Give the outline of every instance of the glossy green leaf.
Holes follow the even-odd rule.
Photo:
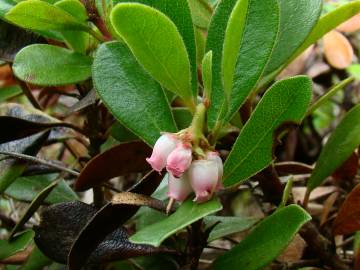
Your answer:
[[[14,199],[26,202],[31,202],[36,197],[39,192],[51,184],[56,177],[56,174],[50,174],[48,175],[40,175],[19,177],[6,189],[5,194],[10,197],[14,198]],[[48,204],[52,204],[76,200],[79,198],[74,191],[68,186],[63,179],[54,190],[50,194],[45,200],[44,202]]]
[[[87,49],[89,42],[91,38],[90,34],[82,31],[62,31],[62,35],[64,36],[65,40],[69,47],[76,51],[81,53],[85,53]],[[59,7],[73,16],[81,22],[85,24],[88,19],[86,8],[83,6],[79,0],[61,0],[56,3],[55,6]]]
[[[299,123],[304,116],[311,99],[312,88],[310,79],[304,76],[298,76],[275,83],[265,94],[241,131],[239,136],[235,143],[231,152],[225,163],[224,172],[224,185],[229,186],[245,180],[268,166],[273,160],[272,152],[273,142],[273,137],[280,126],[285,123],[292,122]]]
[[[230,17],[225,36],[223,54],[223,77],[225,94],[229,97],[229,107],[225,120],[230,121],[233,116],[239,109],[258,82],[270,58],[278,34],[280,17],[279,8],[277,1],[269,0],[240,0],[236,5]],[[243,31],[239,30],[239,25],[243,25]],[[221,117],[223,111],[220,111],[218,117]],[[224,104],[222,109],[227,108]]]
[[[220,269],[236,269],[257,270],[261,270],[278,256],[288,245],[300,228],[307,222],[311,220],[311,216],[305,211],[297,205],[290,205],[276,212],[264,220],[243,240],[236,246],[228,252],[221,256],[215,261],[213,266],[215,270]]]
[[[26,29],[37,30],[80,30],[87,31],[90,29],[87,25],[80,22],[74,17],[70,14],[60,8],[40,0],[27,0],[19,3],[13,8],[5,15],[6,20]]]
[[[34,232],[31,230],[29,230],[24,232],[16,237],[10,242],[6,240],[0,240],[0,260],[2,260],[11,256],[21,251],[25,250],[32,241],[34,236]]]
[[[192,97],[190,69],[190,64],[185,45],[175,25],[169,18],[159,11],[148,6],[136,3],[119,3],[113,10],[111,14],[111,23],[120,36],[121,35],[130,48],[137,59],[151,75],[167,89],[177,94],[181,97],[189,104],[193,103]]]
[[[238,0],[224,0],[219,3],[211,20],[207,37],[206,42],[206,51],[213,51],[212,83],[213,81],[211,100],[215,101],[211,105],[208,110],[208,126],[213,129],[219,113],[221,109],[221,105],[225,102],[225,99],[222,81],[222,63],[223,45],[225,37],[225,33],[229,17],[237,1]]]
[[[289,58],[287,64],[291,62],[311,45],[324,36],[325,34],[334,29],[339,25],[352,17],[356,15],[360,12],[360,1],[355,1],[343,5],[336,9],[328,13],[321,17],[311,32],[298,50],[293,54],[291,58]]]
[[[91,76],[91,70],[92,60],[90,57],[62,48],[50,45],[42,44],[35,44],[26,47],[17,54],[14,61],[13,70],[15,75],[22,80],[37,85],[65,85],[80,82],[86,80]]]
[[[260,220],[258,218],[244,217],[221,216],[209,216],[204,218],[204,221],[207,227],[211,226],[218,222],[221,222],[214,227],[210,233],[208,238],[208,242],[211,242],[215,240],[232,234],[250,229],[254,225]]]
[[[25,224],[38,209],[42,204],[44,201],[53,190],[58,184],[59,180],[53,182],[41,191],[35,198],[31,203],[24,214],[20,219],[14,228],[13,228],[9,237],[11,239]]]
[[[189,199],[181,205],[179,209],[175,213],[171,215],[167,218],[159,222],[146,227],[136,233],[130,237],[130,241],[134,243],[143,244],[149,244],[155,246],[159,246],[167,238],[178,231],[184,228],[202,218],[206,216],[216,212],[222,209],[221,203],[216,199],[214,199],[205,203],[198,204]]]
[[[93,78],[96,90],[104,103],[121,123],[139,137],[149,144],[154,144],[160,135],[160,133],[165,131],[172,132],[176,131],[176,126],[166,97],[160,85],[154,81],[142,67],[137,62],[126,45],[118,42],[104,44],[99,48],[95,58],[93,69]]]
[[[9,86],[1,88],[0,89],[0,102],[3,102],[10,98],[14,97],[21,94],[22,93],[22,89],[17,85],[11,85],[13,86]]]
[[[301,45],[314,27],[318,20],[322,10],[322,0],[279,0],[280,14],[280,25],[278,38],[270,60],[266,68],[265,74],[269,74],[281,67],[288,59]]]
[[[110,130],[111,136],[119,142],[128,142],[138,140],[140,139],[133,133],[125,127],[120,123],[119,122],[115,122],[112,126]]]
[[[324,146],[316,163],[315,167],[307,185],[308,190],[312,190],[318,186],[340,166],[346,161],[353,152],[360,144],[360,105],[358,105],[349,111],[338,125],[329,138]]]
[[[179,0],[175,1],[171,0],[122,0],[119,2],[137,2],[143,4],[148,5],[158,10],[166,15],[176,26],[179,33],[183,39],[189,57],[191,69],[192,79],[192,90],[195,97],[197,94],[197,69],[196,60],[197,55],[195,42],[194,29],[191,18],[192,15],[190,11],[189,4],[191,7],[189,0]]]
[[[6,13],[12,8],[16,5],[16,2],[12,0],[0,0],[0,17],[3,18],[4,18]]]

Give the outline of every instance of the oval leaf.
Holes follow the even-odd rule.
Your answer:
[[[277,82],[267,91],[257,106],[251,117],[245,125],[236,141],[224,167],[224,185],[229,186],[235,184],[252,176],[263,169],[270,164],[273,158],[272,155],[273,137],[280,125],[289,122],[294,122],[299,123],[304,116],[311,99],[311,82],[305,75],[292,78]]]
[[[86,31],[89,29],[87,25],[80,22],[74,17],[70,14],[63,10],[44,1],[38,0],[29,0],[27,1],[23,1],[19,3],[7,13],[5,17],[8,21],[17,25],[23,28],[34,30],[82,30]]]
[[[167,238],[173,234],[189,225],[206,216],[216,212],[222,209],[222,204],[216,199],[200,204],[195,203],[191,200],[188,200],[182,204],[176,212],[165,219],[161,221],[148,226],[134,234],[134,235],[130,237],[130,241],[134,243],[143,244],[147,244],[152,245],[157,247]]]
[[[166,15],[176,26],[180,34],[184,41],[188,54],[190,62],[191,67],[192,81],[192,90],[195,97],[197,94],[197,83],[196,46],[195,41],[194,28],[192,22],[192,15],[195,15],[190,12],[190,8],[192,5],[191,1],[185,0],[176,0],[178,1],[169,0],[121,0],[121,2],[137,2],[143,4],[148,5],[160,11]]]
[[[296,205],[290,205],[274,213],[263,221],[243,240],[231,250],[218,258],[214,264],[214,269],[235,269],[258,270],[262,269],[279,255],[288,245],[303,224],[311,220],[311,216],[304,211],[303,209]],[[284,221],[286,221],[286,226],[284,226]]]
[[[349,41],[344,35],[334,30],[324,36],[323,42],[324,46],[324,53],[326,58],[330,65],[338,69],[344,69],[351,65],[354,56],[354,52],[352,47]]]
[[[358,105],[348,112],[332,133],[324,146],[316,163],[315,167],[307,185],[309,192],[318,186],[351,156],[355,148],[357,148],[360,144],[360,105]]]
[[[146,161],[146,158],[150,156],[152,151],[150,147],[144,143],[140,142],[131,142],[118,145],[96,156],[88,162],[81,172],[75,184],[75,189],[78,191],[84,191],[92,187],[99,185],[104,182],[118,176],[125,175],[132,173],[149,171],[151,169],[149,165]]]
[[[49,86],[58,85],[65,85],[80,82],[88,79],[91,75],[91,70],[92,60],[90,57],[77,53],[75,53],[69,50],[55,46],[34,44],[24,48],[16,55],[13,66],[13,70],[15,75],[22,80],[33,84]]]
[[[126,45],[118,42],[104,44],[99,48],[95,58],[93,69],[93,76],[95,87],[101,99],[119,121],[131,131],[150,145],[154,144],[160,135],[160,132],[172,132],[176,131],[175,123],[166,97],[160,85],[153,80],[137,62]]]
[[[119,35],[123,37],[125,41],[131,49],[137,59],[153,77],[169,90],[177,94],[189,103],[193,103],[192,96],[189,58],[183,41],[174,23],[162,13],[153,8],[141,4],[133,3],[121,3],[114,8],[111,14],[111,21],[113,26]]]
[[[355,232],[360,230],[360,184],[358,184],[350,193],[345,200],[342,205],[334,222],[333,229],[334,234],[339,235],[344,235],[351,234]]]

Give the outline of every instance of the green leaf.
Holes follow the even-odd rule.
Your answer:
[[[10,242],[6,240],[0,240],[0,260],[2,260],[11,256],[17,253],[26,249],[28,245],[32,242],[34,235],[34,231],[30,230],[24,232],[16,237]]]
[[[56,174],[49,174],[47,175],[40,175],[20,177],[18,178],[6,189],[5,194],[17,200],[28,202],[32,202],[39,192],[51,184],[56,177]],[[61,180],[58,185],[45,200],[45,203],[52,204],[64,202],[69,201],[73,201],[78,199],[78,197],[74,191],[68,186],[64,180]]]
[[[360,80],[360,64],[354,64],[350,66],[347,69],[348,72],[354,77],[355,77],[356,80]]]
[[[163,131],[173,132],[176,131],[176,126],[166,97],[160,85],[154,81],[142,67],[137,62],[126,45],[118,42],[112,42],[101,45],[95,57],[93,68],[93,78],[96,90],[104,103],[118,120],[127,128],[146,142],[153,145]]]
[[[50,45],[42,44],[35,44],[26,47],[17,54],[14,60],[13,70],[15,75],[22,80],[37,85],[65,85],[80,82],[88,79],[91,75],[92,58],[66,49]]]
[[[189,5],[191,10],[192,18],[193,23],[197,26],[201,28],[207,29],[211,19],[212,13],[212,8],[209,3],[205,0],[188,0]]]
[[[111,22],[114,28],[123,38],[130,48],[137,59],[152,76],[166,88],[182,97],[188,104],[193,107],[190,70],[190,64],[185,45],[174,23],[161,12],[153,8],[137,3],[119,3],[113,10],[111,14]]]
[[[239,109],[258,82],[270,58],[278,33],[280,17],[279,12],[279,7],[277,1],[269,0],[240,0],[236,5],[230,17],[225,36],[223,54],[223,75],[225,95],[229,96],[229,108],[225,120],[230,121],[233,116]],[[223,111],[220,110],[218,117],[222,116]],[[243,25],[243,31],[239,30],[239,26]],[[222,109],[225,110],[227,106],[223,105]]]
[[[322,96],[313,104],[311,106],[308,110],[307,115],[311,115],[314,112],[320,107],[325,104],[336,94],[341,90],[343,89],[349,84],[354,81],[355,78],[354,77],[350,77],[340,82],[330,89],[327,93]]]
[[[66,42],[70,48],[77,52],[84,53],[86,52],[91,37],[88,33],[81,31],[62,31],[62,35],[64,36]],[[81,22],[85,24],[88,19],[86,8],[77,0],[61,0],[56,3],[55,6],[59,7],[73,16]]]
[[[128,142],[132,141],[139,140],[139,138],[129,130],[120,123],[119,122],[115,122],[112,126],[110,130],[111,136],[119,142]]]
[[[280,14],[280,25],[278,38],[270,60],[266,68],[265,74],[269,74],[281,67],[296,50],[300,47],[315,25],[318,20],[322,10],[322,0],[279,0]]]
[[[187,108],[177,107],[172,110],[174,117],[176,123],[179,130],[181,130],[189,127],[192,121],[192,117],[193,118],[191,113]]]
[[[42,190],[34,199],[29,206],[26,211],[12,230],[9,237],[11,239],[25,224],[31,217],[39,208],[43,203],[44,201],[53,190],[58,184],[60,180],[56,180]]]
[[[137,2],[143,4],[148,5],[158,10],[166,15],[176,26],[179,33],[183,39],[189,57],[191,69],[192,79],[192,90],[195,98],[197,94],[197,64],[196,60],[197,55],[195,42],[194,29],[192,22],[192,17],[189,6],[188,0],[179,0],[175,1],[171,0],[121,0],[121,2]]]
[[[52,260],[51,260],[42,253],[36,245],[31,252],[30,256],[29,257],[26,261],[19,269],[20,270],[29,270],[40,269],[44,269],[44,267],[50,265],[52,262]]]
[[[360,1],[354,1],[343,5],[336,9],[322,16],[313,29],[301,46],[292,56],[292,57],[288,59],[287,64],[288,64],[298,56],[304,51],[311,45],[321,38],[327,33],[335,28],[342,23],[346,21],[360,12]],[[282,66],[285,67],[286,65]]]
[[[260,220],[258,218],[244,217],[221,216],[208,216],[203,219],[208,228],[218,222],[221,222],[213,228],[213,229],[210,233],[208,238],[208,242],[211,242],[215,240],[231,234],[247,230],[251,228],[255,224]]]
[[[19,3],[13,8],[5,15],[6,20],[15,24],[21,27],[33,30],[78,30],[89,31],[89,27],[87,25],[80,22],[74,17],[70,14],[60,8],[40,0],[27,0]]]
[[[209,29],[206,42],[206,51],[213,51],[212,83],[213,81],[211,100],[214,100],[208,110],[208,124],[209,128],[213,128],[217,119],[219,111],[221,110],[221,105],[224,103],[225,99],[222,82],[222,61],[223,45],[225,37],[225,33],[229,17],[237,1],[237,0],[224,0],[219,3],[217,7],[210,23]]]
[[[296,77],[277,82],[268,90],[259,103],[250,118],[242,129],[224,166],[224,185],[229,186],[240,182],[250,177],[268,166],[272,161],[272,155],[273,137],[277,129],[285,122],[294,122],[299,123],[304,116],[311,99],[311,93],[312,91],[311,82],[305,75]]]
[[[210,51],[205,54],[205,55],[202,62],[202,77],[204,88],[204,93],[205,99],[206,97],[211,104],[211,100],[212,80],[212,51]]]
[[[303,209],[296,205],[290,205],[274,213],[259,224],[249,235],[230,251],[221,256],[215,261],[213,266],[215,270],[220,269],[235,269],[258,270],[262,269],[277,257],[288,245],[300,228],[307,222],[311,220],[311,216],[304,211]]]
[[[0,89],[0,102],[3,102],[10,98],[14,97],[21,94],[22,93],[22,89],[17,85],[11,85],[13,86],[9,86],[1,88]]]
[[[189,199],[181,205],[179,209],[175,213],[171,215],[167,218],[157,223],[151,225],[139,231],[129,238],[130,242],[141,244],[147,244],[155,246],[159,246],[164,240],[173,234],[202,218],[206,216],[216,212],[222,209],[221,203],[216,199],[214,199],[205,203],[198,204]]]
[[[16,5],[16,2],[12,0],[0,0],[0,18],[4,18],[6,13],[12,8]]]
[[[358,105],[350,110],[332,133],[323,148],[317,161],[312,174],[307,184],[308,190],[311,191],[322,183],[326,177],[330,176],[333,172],[347,160],[352,153],[360,144],[360,105]]]

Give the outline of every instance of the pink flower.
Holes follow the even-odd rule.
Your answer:
[[[166,168],[169,173],[178,178],[179,177],[188,169],[191,163],[192,159],[192,151],[191,147],[185,144],[181,143],[176,148],[168,157],[167,160]]]
[[[216,187],[216,191],[217,191],[223,188],[222,180],[223,174],[223,163],[221,158],[220,157],[218,152],[207,152],[206,154],[207,160],[213,161],[216,162],[218,170],[218,182]]]
[[[184,201],[192,191],[187,174],[183,174],[181,178],[175,178],[173,175],[169,174],[168,182],[168,186],[169,190],[167,194],[169,198],[171,198],[177,201]]]
[[[196,195],[194,201],[199,202],[204,202],[210,199],[216,189],[218,184],[219,174],[219,170],[216,161],[210,160],[197,160],[192,163],[190,167],[189,172],[190,183]]]
[[[176,135],[166,133],[161,136],[160,137],[155,143],[151,157],[146,159],[146,161],[150,164],[153,169],[159,172],[160,172],[165,168],[167,159],[170,154],[176,147],[178,143],[179,142],[175,136]]]

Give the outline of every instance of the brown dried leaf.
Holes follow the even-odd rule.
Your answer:
[[[320,226],[323,226],[326,222],[333,206],[336,201],[337,197],[338,199],[339,193],[337,192],[335,192],[328,197],[324,203],[324,207],[323,211],[321,215],[320,222]]]
[[[86,224],[77,237],[71,248],[68,259],[68,266],[70,270],[77,270],[86,263],[89,257],[92,253],[105,238],[107,236],[123,224],[137,212],[140,206],[136,205],[122,204],[116,204],[108,203],[95,214]],[[160,183],[162,178],[157,172],[153,171],[146,178],[129,190],[131,192],[147,195],[151,195],[156,189]]]
[[[311,194],[309,200],[312,201],[328,195],[338,190],[338,188],[334,186],[321,186],[319,187],[314,189]],[[294,187],[292,191],[295,202],[302,202],[306,192],[306,187]]]
[[[359,162],[359,158],[358,154],[354,152],[331,176],[337,180],[340,180],[349,181],[353,180],[357,173]]]
[[[336,218],[333,225],[333,233],[336,235],[345,235],[353,233],[360,230],[360,184],[358,184],[350,193],[346,198],[340,209]]]
[[[332,67],[339,69],[344,69],[351,65],[353,59],[354,53],[353,49],[349,41],[344,35],[337,31],[333,30],[324,36],[323,40],[324,46],[324,53],[327,60]]]
[[[313,167],[304,163],[296,162],[278,162],[280,163],[275,163],[275,168],[279,176],[286,176],[290,174],[296,175],[297,174],[311,174],[313,169]]]
[[[98,185],[115,177],[136,172],[143,172],[151,169],[149,165],[146,161],[146,157],[151,156],[151,148],[143,142],[138,141],[118,145],[96,156],[86,164],[75,184],[75,190],[80,191],[84,191],[90,188]]]
[[[59,263],[65,264],[72,245],[77,236],[86,224],[96,213],[96,208],[76,200],[75,202],[69,202],[53,205],[45,209],[42,213],[40,226],[35,227],[36,235],[34,239],[38,247],[46,256]],[[139,245],[130,243],[128,239],[128,235],[126,231],[123,227],[117,227],[113,232],[106,236],[104,240],[94,249],[89,258],[89,263],[95,264],[124,259],[132,257],[149,255],[164,252],[169,252],[169,250],[162,248],[156,248],[146,245]]]

